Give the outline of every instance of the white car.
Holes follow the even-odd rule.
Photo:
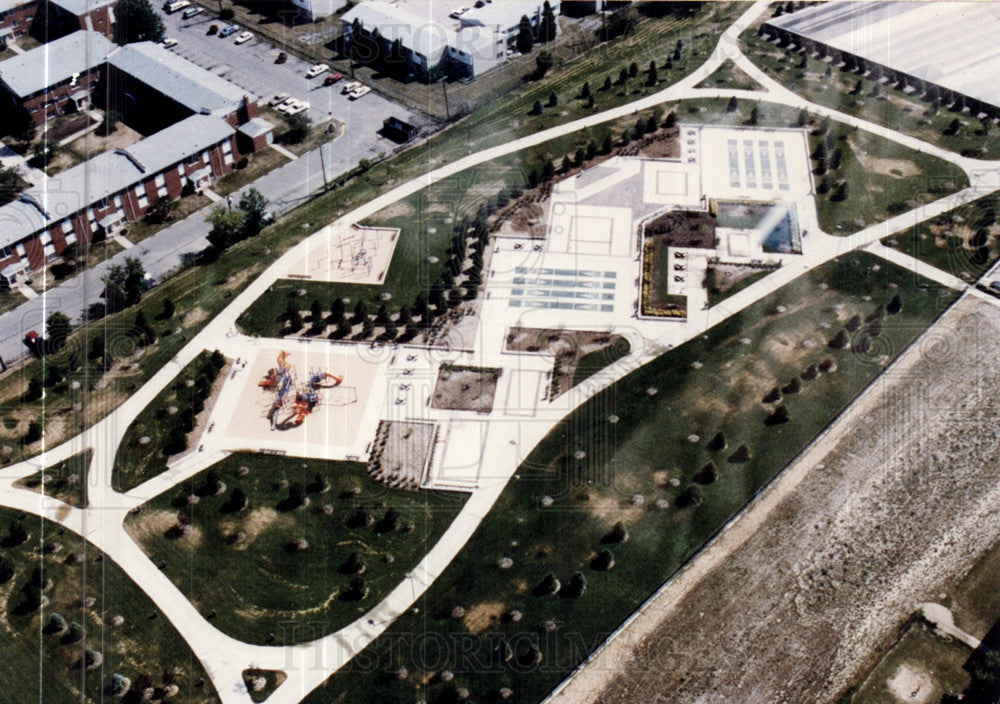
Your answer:
[[[329,70],[329,66],[327,64],[321,63],[312,66],[306,73],[307,78],[313,78]]]
[[[166,38],[162,40],[162,46],[165,48],[170,48],[178,44],[178,40],[174,38]]]
[[[234,42],[235,44],[239,45],[247,42],[253,38],[253,34],[248,31],[244,31],[239,34],[236,38]]]
[[[346,94],[351,92],[355,89],[362,85],[360,81],[350,81],[342,86],[342,94]]]
[[[269,100],[268,105],[272,107],[276,107],[287,100],[289,96],[287,93],[277,93]]]
[[[369,86],[361,85],[351,91],[348,99],[353,100],[359,99],[371,91],[371,89]]]
[[[289,97],[281,103],[277,105],[275,109],[280,112],[285,113],[290,109],[296,105],[298,101],[294,98]]]
[[[284,112],[288,116],[292,116],[303,112],[307,110],[310,106],[309,102],[303,101],[297,101],[295,105]]]

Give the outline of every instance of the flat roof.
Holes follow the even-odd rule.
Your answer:
[[[463,13],[460,18],[463,25],[470,24],[477,24],[498,29],[504,31],[519,25],[521,18],[527,16],[530,20],[534,15],[542,12],[543,2],[509,1],[502,1],[498,0],[478,8],[472,8]],[[559,11],[559,0],[552,0],[550,4],[557,15]]]
[[[403,46],[420,53],[431,60],[437,60],[448,45],[454,44],[456,32],[435,22],[430,18],[418,15],[408,9],[379,0],[371,0],[366,2],[360,2],[342,16],[342,23],[352,24],[356,18],[366,30],[377,28],[382,37],[392,42],[398,39]]]
[[[767,24],[787,31],[993,105],[1000,105],[1000,83],[995,79],[1000,73],[1000,44],[995,40],[1000,34],[1000,4],[989,2],[923,2],[885,1],[881,2],[835,2],[825,3],[771,19]]]
[[[261,117],[256,117],[237,127],[238,132],[248,137],[253,138],[266,134],[274,129],[274,125],[270,122]]]
[[[208,111],[214,113],[229,113],[239,105],[245,94],[252,100],[259,98],[226,80],[196,65],[152,42],[147,41],[124,45],[108,57],[108,63],[161,93],[166,95],[195,112]]]
[[[78,212],[103,199],[114,195],[143,181],[186,158],[218,143],[236,131],[221,118],[207,115],[193,115],[129,147],[102,153],[53,177],[45,179],[42,184],[28,189],[15,201],[0,207],[0,247],[14,244]]]
[[[52,3],[77,16],[81,16],[115,3],[117,0],[50,0]]]
[[[24,98],[66,80],[71,79],[74,74],[83,73],[100,65],[115,47],[104,35],[94,31],[80,30],[71,34],[0,62],[0,78],[16,96]]]

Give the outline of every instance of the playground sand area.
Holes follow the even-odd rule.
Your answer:
[[[328,447],[348,448],[348,452],[357,451],[358,433],[364,419],[378,367],[357,355],[352,348],[335,345],[315,345],[288,342],[284,344],[261,348],[237,378],[227,382],[240,386],[226,428],[226,445],[253,449],[275,449],[308,455],[325,455]],[[290,382],[277,416],[272,424],[273,409],[278,395],[277,388],[265,388],[259,385],[279,368],[279,358],[282,354],[289,373]],[[315,391],[314,404],[304,417],[298,418],[297,396],[305,396]],[[319,376],[315,389],[310,384],[310,380]]]
[[[325,241],[310,249],[308,253],[289,268],[287,274],[288,278],[330,282],[347,282],[361,284],[383,284],[400,232],[399,228],[371,227],[355,225],[329,234]]]

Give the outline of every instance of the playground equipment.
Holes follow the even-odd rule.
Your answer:
[[[319,389],[339,386],[344,378],[321,370],[311,371],[307,384],[298,384],[294,367],[288,363],[289,352],[281,351],[277,358],[277,367],[270,369],[258,385],[265,390],[274,392],[275,396],[269,414],[272,430],[277,429],[280,414],[294,388],[293,414],[288,418],[296,425],[300,425],[319,403]],[[326,381],[332,379],[332,384]]]

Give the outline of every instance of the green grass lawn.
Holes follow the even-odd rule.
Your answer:
[[[93,448],[87,449],[45,469],[15,482],[15,486],[25,487],[46,495],[52,496],[72,506],[83,508],[87,506],[87,480],[89,468],[93,455]]]
[[[726,59],[713,73],[695,86],[697,88],[715,88],[733,90],[762,90],[761,86],[741,69],[737,67],[731,59]]]
[[[865,253],[848,253],[804,275],[701,336],[669,352],[604,390],[569,416],[532,451],[476,533],[427,594],[418,614],[407,614],[373,645],[364,662],[349,665],[306,699],[311,704],[340,697],[345,701],[449,701],[462,686],[478,701],[492,701],[503,686],[511,688],[520,702],[538,702],[820,432],[955,296],[904,270]],[[882,332],[869,347],[855,331],[853,349],[829,349],[826,344],[856,314],[867,316],[899,294],[902,311],[882,318]],[[774,386],[786,386],[800,374],[799,390],[782,393],[790,422],[765,425],[777,404],[762,403]],[[423,663],[413,655],[429,640],[444,644],[434,660]],[[837,366],[813,376],[810,368],[828,358]],[[692,486],[698,486],[702,502],[683,506],[682,497],[692,498]],[[601,551],[610,549],[614,569],[603,569]],[[557,595],[542,595],[553,587],[549,573],[564,585]],[[722,432],[725,449],[711,448],[709,440]],[[451,683],[433,675],[446,669],[456,674]],[[464,608],[464,618],[452,617],[456,606]],[[613,528],[620,521],[628,542]],[[504,656],[504,641],[513,653],[508,662]]]
[[[936,702],[949,691],[956,693],[962,692],[970,682],[969,674],[962,668],[972,653],[971,649],[958,641],[938,635],[929,627],[917,620],[910,626],[901,639],[882,659],[854,694],[842,701],[851,704],[882,704],[898,700],[888,685],[903,667],[929,678],[932,684],[930,694],[923,689],[920,694],[929,696],[925,701]]]
[[[706,273],[708,302],[710,307],[714,306],[769,275],[776,270],[771,268],[763,269],[750,274],[740,279],[731,285],[721,290],[716,283],[715,270],[710,266]]]
[[[211,413],[211,406],[206,406],[200,411],[193,406],[199,393],[194,383],[204,375],[208,385],[215,383],[217,376],[210,363],[211,353],[202,351],[178,373],[173,382],[164,388],[136,417],[127,430],[117,450],[112,477],[112,486],[117,491],[129,491],[166,470],[171,440],[170,436],[174,428],[187,423],[193,430],[187,432],[187,445],[197,441],[197,425]],[[171,453],[180,457],[186,450],[186,446],[178,452]]]
[[[989,195],[955,209],[938,217],[914,226],[905,231],[882,239],[882,243],[960,278],[968,283],[974,283],[995,263],[1000,254],[1000,231],[996,219],[997,196]]]
[[[140,512],[127,518],[126,529],[195,606],[225,633],[246,642],[288,644],[312,640],[347,625],[378,603],[437,541],[465,503],[464,493],[393,490],[370,480],[362,463],[324,461],[263,454],[236,453],[173,489],[144,504]],[[367,591],[363,599],[351,594],[348,586],[356,576],[361,578]],[[294,509],[296,486],[309,503]],[[181,516],[192,526],[189,535],[177,530]],[[295,540],[305,539],[306,548],[294,548]],[[349,568],[352,553],[361,561]],[[242,492],[245,506],[233,495]],[[189,502],[190,494],[199,497],[196,504]],[[395,527],[389,513],[398,515]],[[219,482],[226,484],[218,495]]]
[[[1000,159],[1000,137],[995,126],[983,134],[978,119],[968,113],[956,114],[943,107],[936,112],[930,110],[930,103],[921,99],[919,94],[895,89],[892,84],[879,84],[878,95],[872,95],[877,83],[833,66],[829,76],[825,75],[830,63],[808,57],[802,67],[803,55],[786,51],[757,36],[758,21],[739,37],[744,54],[774,79],[811,102],[829,107],[910,135],[952,151],[983,159]],[[964,124],[957,135],[944,134],[956,116]],[[862,84],[860,93],[853,94],[860,78]]]
[[[632,347],[626,338],[620,338],[613,344],[608,347],[590,352],[580,357],[574,372],[572,386],[574,387],[630,353]]]
[[[4,508],[0,510],[0,532],[4,536],[0,550],[1,593],[5,605],[0,639],[6,664],[0,671],[0,683],[7,702],[107,702],[113,698],[104,692],[115,672],[130,679],[135,696],[148,686],[156,688],[162,700],[165,686],[173,682],[179,693],[166,701],[205,704],[220,701],[202,667],[176,630],[118,565],[76,535],[44,519]],[[38,609],[38,591],[31,586],[34,571],[40,568],[53,585],[43,593],[48,605]],[[101,653],[103,666],[89,670],[78,667],[86,649]],[[62,636],[45,628],[56,613],[62,617],[70,631]],[[11,538],[10,526],[20,527],[28,536],[19,546]],[[70,643],[73,623],[86,632],[80,640]]]

